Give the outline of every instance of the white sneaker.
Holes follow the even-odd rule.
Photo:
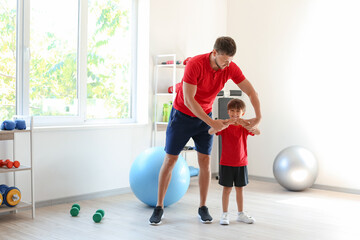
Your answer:
[[[229,225],[229,217],[227,212],[224,212],[221,217],[220,222],[221,225]]]
[[[248,213],[242,212],[238,212],[237,219],[238,222],[242,222],[246,223],[251,224],[255,222],[255,219],[252,217],[248,215],[246,214]]]

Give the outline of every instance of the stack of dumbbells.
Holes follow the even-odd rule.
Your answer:
[[[0,205],[5,205],[9,207],[14,207],[20,202],[21,198],[21,193],[19,189],[15,187],[8,187],[7,185],[3,184],[1,185],[0,186]]]
[[[8,159],[4,161],[1,158],[0,163],[0,167],[14,168],[12,167],[19,168],[20,166],[20,162],[18,161],[10,161],[10,159]]]

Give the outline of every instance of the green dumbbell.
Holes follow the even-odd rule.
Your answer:
[[[95,214],[94,213],[93,218],[94,222],[99,223],[105,215],[105,214],[104,210],[100,209],[98,210],[97,210]]]
[[[80,205],[78,204],[73,204],[71,209],[70,212],[71,216],[75,217],[76,216],[79,214],[80,209]]]

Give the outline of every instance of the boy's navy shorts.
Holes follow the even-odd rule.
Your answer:
[[[232,186],[239,187],[243,187],[247,185],[249,181],[248,180],[248,175],[247,166],[243,166],[237,167],[228,166],[220,165],[219,168],[219,184],[225,187],[234,187]]]
[[[209,126],[199,118],[190,116],[183,113],[173,108],[172,108],[166,133],[166,142],[165,149],[166,153],[173,155],[179,155],[190,138],[194,138],[193,139],[195,146],[196,151],[210,156],[213,142],[213,135],[208,134]],[[207,114],[212,118],[212,113]]]

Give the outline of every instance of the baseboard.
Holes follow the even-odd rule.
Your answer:
[[[75,196],[62,198],[49,200],[41,201],[36,202],[35,206],[36,208],[49,206],[67,203],[70,203],[79,201],[88,200],[106,197],[128,193],[132,192],[130,187],[125,187],[127,188],[121,188],[117,189],[109,190],[93,193],[86,194]]]
[[[359,189],[355,189],[338,187],[331,186],[318,184],[314,184],[311,188],[315,189],[332,191],[337,192],[347,193],[360,195],[360,191]],[[249,175],[249,179],[251,179],[259,181],[270,182],[277,183],[277,181],[275,179],[275,178],[264,177]]]

